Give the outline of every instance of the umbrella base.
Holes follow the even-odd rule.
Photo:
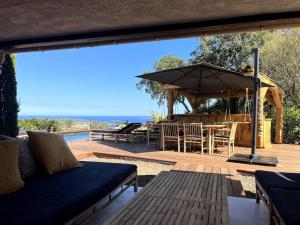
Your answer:
[[[258,156],[254,157],[249,155],[243,154],[235,154],[228,159],[229,162],[233,162],[240,163],[257,165],[270,166],[276,167],[278,163],[278,158],[276,157]]]

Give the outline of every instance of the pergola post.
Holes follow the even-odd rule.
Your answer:
[[[260,88],[259,91],[258,108],[257,129],[257,146],[260,147],[264,146],[264,106],[265,96],[268,90],[268,87],[264,88]]]
[[[282,107],[280,108],[276,108],[276,118],[275,125],[276,129],[275,138],[275,143],[280,144],[282,144],[282,136],[283,120],[283,109]]]
[[[267,96],[266,96],[268,100],[275,109],[275,142],[276,144],[280,144],[282,143],[282,139],[283,121],[283,92],[279,90],[278,89],[278,88],[271,87],[270,89],[271,91],[271,95]]]
[[[275,102],[276,111],[275,118],[275,131],[276,129],[275,136],[275,143],[280,144],[282,143],[282,138],[283,120],[283,106],[282,104],[283,98],[282,94],[277,93],[275,97],[277,99],[273,102]]]
[[[170,89],[168,90],[167,91],[167,103],[168,113],[168,117],[167,115],[168,120],[171,120],[171,116],[175,113],[174,112],[173,108],[175,100],[175,95],[174,90]]]

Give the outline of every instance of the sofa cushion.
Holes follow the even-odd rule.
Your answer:
[[[39,164],[34,156],[30,147],[28,138],[24,138],[22,139],[18,139],[19,143],[19,168],[21,175],[21,176],[23,179],[27,179],[36,176],[41,175],[43,170]]]
[[[257,181],[261,184],[262,188],[268,193],[269,188],[273,187],[275,188],[292,189],[296,189],[300,190],[300,173],[280,173],[276,172],[264,171],[257,170],[255,173],[255,177]]]
[[[24,182],[22,181],[18,166],[18,141],[16,140],[7,140],[5,141],[0,141],[0,195],[8,194],[17,190],[24,186]]]
[[[19,191],[0,197],[0,220],[2,224],[19,225],[42,225],[53,224],[58,225],[66,222],[97,202],[108,194],[130,175],[136,171],[136,165],[93,162],[84,162],[85,166],[56,173],[50,176],[39,177],[26,181],[25,187]]]
[[[270,188],[269,190],[269,194],[272,201],[279,214],[284,221],[286,225],[299,225],[300,223],[300,190],[283,189],[275,188]]]
[[[64,139],[61,135],[50,133],[37,132],[27,131],[29,139],[30,146],[34,154],[38,161],[45,169],[50,175],[56,172],[73,168],[80,167],[81,165],[77,160],[71,151],[69,147]]]

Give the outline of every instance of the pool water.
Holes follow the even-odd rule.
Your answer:
[[[82,140],[88,140],[89,138],[89,133],[73,133],[71,134],[65,134],[64,137],[65,141],[69,141]]]

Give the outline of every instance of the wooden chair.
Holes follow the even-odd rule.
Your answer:
[[[171,123],[161,123],[161,136],[162,150],[165,150],[165,142],[177,142],[178,148],[178,152],[180,152],[180,141],[184,140],[183,139],[181,135],[180,137],[180,132],[178,123],[173,122]]]
[[[202,123],[183,123],[184,131],[184,152],[186,152],[186,147],[187,143],[191,143],[200,144],[201,148],[201,152],[203,155],[204,144],[207,140],[206,141],[206,137],[204,137],[204,131],[203,133]]]
[[[236,122],[233,122],[230,129],[229,133],[224,132],[224,133],[215,134],[213,138],[213,145],[214,147],[216,143],[218,146],[218,143],[224,143],[228,145],[228,155],[230,156],[232,151],[233,154],[234,152],[234,148],[235,136],[236,132],[237,124]]]
[[[156,145],[157,144],[159,144],[161,135],[160,129],[160,125],[153,124],[155,123],[153,122],[148,122],[146,123],[147,131],[147,146],[150,146],[151,142]]]

